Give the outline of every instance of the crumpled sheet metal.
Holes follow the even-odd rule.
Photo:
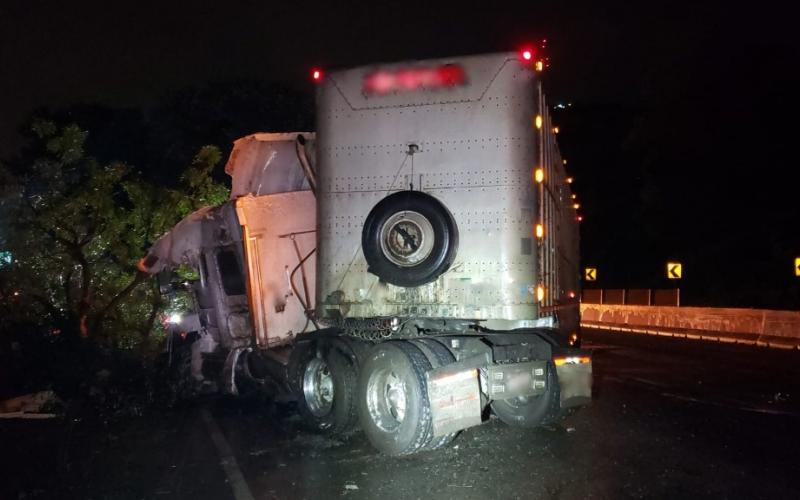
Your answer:
[[[198,255],[202,247],[202,221],[209,218],[213,218],[213,207],[204,207],[186,216],[170,231],[158,239],[150,249],[145,257],[139,261],[138,266],[140,270],[151,274],[155,274],[169,268],[173,268],[185,263],[190,262]]]
[[[304,152],[313,160],[315,134],[308,132],[294,132],[290,133],[257,133],[236,140],[224,171],[232,177],[231,200],[250,194],[256,196],[306,190],[311,189],[297,154],[297,139],[300,134],[305,140]]]

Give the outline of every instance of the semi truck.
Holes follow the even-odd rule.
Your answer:
[[[590,352],[580,348],[578,223],[570,186],[542,90],[540,65],[526,53],[511,52],[365,66],[326,73],[316,70],[316,130],[312,132],[258,133],[236,140],[226,168],[232,184],[230,201],[192,213],[156,243],[140,263],[141,270],[163,276],[178,265],[191,266],[200,276],[190,284],[195,308],[175,321],[191,341],[188,376],[195,385],[236,395],[253,386],[294,400],[304,421],[314,430],[344,436],[360,428],[377,450],[395,456],[444,447],[462,430],[496,417],[512,426],[532,427],[546,424],[591,401],[592,365]]]

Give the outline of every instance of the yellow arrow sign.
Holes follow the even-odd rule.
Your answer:
[[[800,257],[796,257],[794,261],[794,266],[795,276],[796,276],[800,277]]]
[[[585,271],[585,280],[588,281],[596,281],[597,277],[597,269],[595,268],[586,268]]]
[[[667,279],[682,279],[682,264],[675,262],[667,262]]]

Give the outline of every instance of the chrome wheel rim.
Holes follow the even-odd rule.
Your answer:
[[[311,413],[317,417],[322,417],[330,413],[333,405],[334,395],[334,388],[333,379],[327,364],[322,358],[314,357],[306,366],[303,377],[303,392],[306,403]]]
[[[410,211],[403,211],[394,214],[387,219],[386,223],[382,226],[380,235],[381,249],[386,258],[395,264],[402,267],[413,267],[429,256],[433,248],[434,240],[433,226],[427,218],[418,212]]]
[[[385,432],[395,431],[403,422],[407,411],[408,393],[405,381],[395,373],[388,369],[376,371],[370,375],[367,386],[367,407],[372,420],[378,428]]]

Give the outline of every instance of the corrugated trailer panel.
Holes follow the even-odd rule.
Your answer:
[[[559,202],[553,197],[542,209],[532,173],[538,164],[546,167],[549,179],[563,179],[557,151],[544,153],[548,143],[536,141],[535,114],[542,108],[536,72],[515,54],[486,55],[384,65],[330,73],[319,88],[317,133],[319,250],[317,313],[324,317],[334,311],[347,317],[405,316],[480,319],[488,326],[500,329],[540,325],[537,285],[546,286],[544,306],[556,303],[552,291],[560,288],[557,252]],[[411,288],[389,285],[370,272],[360,243],[366,217],[377,203],[394,192],[413,189],[433,196],[449,210],[458,228],[458,252],[450,268],[433,282]],[[364,84],[375,75],[457,66],[465,75],[464,83],[446,88],[370,93]],[[536,224],[546,214],[551,235],[538,247],[534,232]],[[417,148],[415,154],[408,154],[412,145]]]
[[[539,131],[539,139],[542,144],[542,152],[540,156],[544,171],[544,177],[540,187],[541,197],[539,206],[545,228],[544,236],[539,243],[541,274],[545,290],[544,306],[540,312],[540,316],[549,316],[555,312],[562,321],[568,316],[572,316],[567,322],[574,325],[578,314],[577,299],[579,293],[578,233],[575,208],[573,208],[572,191],[566,180],[566,172],[556,139],[556,128],[540,86],[537,89],[540,94],[539,100],[542,119],[542,125]]]

